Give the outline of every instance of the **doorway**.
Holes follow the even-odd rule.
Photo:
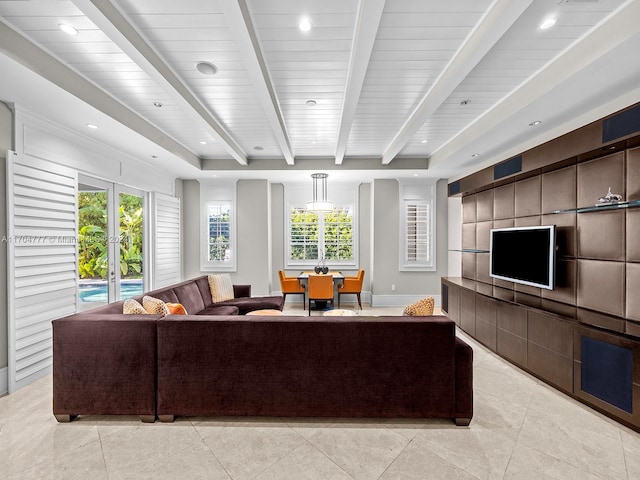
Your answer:
[[[78,204],[77,208],[78,222],[78,311],[142,294],[145,290],[147,265],[145,252],[147,234],[145,230],[146,194],[141,191],[93,178],[80,176],[78,183]]]

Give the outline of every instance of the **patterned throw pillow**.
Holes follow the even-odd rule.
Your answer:
[[[151,314],[169,315],[169,310],[166,304],[162,300],[152,297],[148,296],[144,296],[142,300],[143,300],[143,306],[146,311]]]
[[[208,280],[213,303],[215,303],[227,300],[233,299],[234,297],[233,285],[229,274],[208,274]]]
[[[125,300],[123,304],[123,314],[146,314],[148,313],[144,308],[139,302],[135,300],[130,298]]]
[[[178,303],[166,303],[166,305],[170,313],[170,314],[177,315],[187,315],[187,314],[186,310],[182,304]]]
[[[404,316],[429,316],[433,315],[435,301],[433,297],[428,297],[423,299],[422,299],[415,303],[407,306],[404,310],[403,313]]]

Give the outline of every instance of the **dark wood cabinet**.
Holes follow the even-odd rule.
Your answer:
[[[629,329],[620,329],[614,318],[599,318],[594,323],[592,314],[572,308],[562,312],[543,310],[541,302],[529,302],[526,295],[502,295],[488,284],[464,279],[442,278],[447,293],[446,312],[462,330],[499,355],[565,393],[640,432],[640,339],[629,334]],[[603,326],[611,325],[613,330],[607,331]]]

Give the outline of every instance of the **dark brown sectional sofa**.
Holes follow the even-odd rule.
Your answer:
[[[112,305],[54,320],[53,412],[59,421],[69,421],[77,414],[138,414],[143,421],[172,421],[175,416],[258,416],[451,418],[459,425],[468,425],[473,415],[472,349],[455,335],[455,324],[445,317],[366,317],[249,316],[204,314],[183,316],[123,315]],[[218,312],[207,298],[201,277],[166,289],[164,298],[156,291],[149,294],[174,302],[170,289],[190,313],[203,303],[203,311]],[[262,308],[272,308],[266,299],[255,301]],[[252,307],[233,305],[241,311]],[[201,293],[199,300],[193,286]]]

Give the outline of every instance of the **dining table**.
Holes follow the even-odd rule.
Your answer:
[[[339,271],[330,271],[325,274],[321,273],[317,273],[314,271],[302,271],[297,277],[300,283],[304,285],[307,291],[308,279],[310,275],[316,275],[321,276],[326,275],[330,275],[333,277],[334,289],[334,299],[335,301],[335,296],[339,287],[343,282],[345,276]]]

